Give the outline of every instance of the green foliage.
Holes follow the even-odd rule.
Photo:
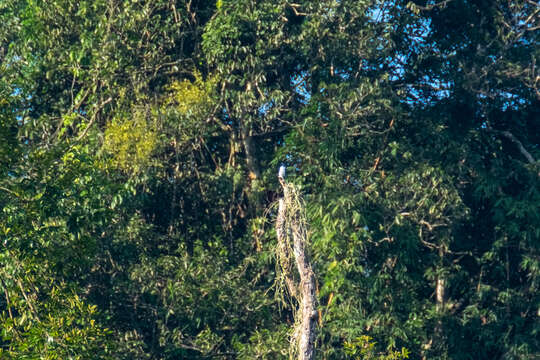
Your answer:
[[[0,323],[3,329],[2,334],[2,340],[10,345],[5,349],[0,349],[0,355],[6,359],[65,359],[69,358],[78,359],[114,359],[114,344],[110,339],[111,331],[96,322],[96,305],[86,305],[76,294],[72,294],[54,286],[46,291],[50,294],[50,298],[45,301],[37,301],[37,294],[26,294],[23,287],[8,289],[10,281],[14,278],[4,277],[4,292],[10,294],[8,308],[8,313],[4,312],[0,318]],[[28,302],[27,298],[32,299],[33,305]],[[25,280],[16,279],[17,283]]]
[[[169,99],[167,105],[175,104],[179,114],[183,116],[196,115],[203,117],[195,112],[203,110],[208,111],[212,104],[216,83],[216,79],[212,78],[204,81],[200,73],[196,73],[194,82],[187,80],[171,83],[170,88],[172,99]]]
[[[280,163],[288,165],[288,179],[304,193],[319,302],[317,359],[422,359],[529,359],[540,354],[538,316],[540,261],[539,111],[537,66],[539,59],[537,5],[531,1],[390,1],[368,0],[230,1],[38,1],[4,0],[0,4],[0,190],[0,358],[12,359],[255,359],[286,359],[293,316],[275,288],[276,266],[274,219],[279,186],[275,173]]]
[[[131,174],[135,175],[148,166],[151,160],[151,156],[158,144],[157,135],[156,131],[145,117],[145,113],[142,109],[132,114],[131,118],[122,118],[114,120],[107,127],[104,134],[105,138],[103,146],[103,150],[112,156],[112,166]]]
[[[387,351],[387,353],[376,353],[375,347],[377,342],[373,342],[371,337],[364,335],[357,338],[352,342],[348,343],[345,343],[346,353],[350,356],[355,359],[368,360],[392,360],[409,359],[409,351],[403,347],[400,352],[392,349]]]

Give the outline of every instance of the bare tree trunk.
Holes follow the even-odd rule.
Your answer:
[[[278,239],[278,256],[280,263],[290,295],[296,298],[298,302],[298,310],[295,316],[295,329],[293,335],[294,344],[296,348],[294,352],[298,354],[298,360],[312,360],[314,356],[315,328],[317,319],[315,285],[315,277],[308,257],[306,246],[308,242],[308,234],[303,205],[296,190],[282,179],[280,179],[284,192],[284,196],[279,202],[278,216],[276,222],[276,231]],[[290,241],[292,241],[292,251],[299,277],[299,285],[294,284],[294,267],[289,262],[291,250]]]
[[[445,298],[445,286],[446,284],[445,277],[442,273],[438,273],[436,280],[436,308],[438,312],[443,311]],[[445,254],[444,247],[441,243],[438,250],[439,260],[442,266],[443,261]]]
[[[437,277],[436,286],[436,308],[438,312],[442,311],[444,307],[445,287],[445,280],[443,276],[439,276]]]
[[[297,287],[295,283],[291,265],[290,261],[292,257],[290,245],[288,242],[288,232],[286,220],[286,207],[283,197],[279,201],[278,215],[276,221],[276,230],[278,241],[278,260],[283,271],[284,279],[289,295],[294,298],[298,298]]]
[[[438,316],[442,316],[444,311],[445,303],[446,281],[446,276],[440,270],[436,278],[436,285],[435,289],[436,301],[436,309]],[[444,340],[444,331],[442,322],[439,317],[435,326],[434,333],[434,343],[435,341],[438,347],[443,346]],[[444,245],[440,244],[438,251],[440,265],[442,268],[445,254]]]
[[[304,240],[299,237],[293,228],[293,240],[294,244],[293,248],[300,278],[300,284],[301,300],[299,316],[301,316],[301,326],[298,330],[297,338],[299,354],[298,360],[310,360],[314,358],[314,351],[315,329],[317,315],[315,303],[316,302],[315,293],[315,280],[313,271],[310,263],[306,256],[304,245]]]

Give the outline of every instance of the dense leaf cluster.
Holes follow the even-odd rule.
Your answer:
[[[303,190],[310,230],[310,253],[317,279],[318,316],[317,359],[532,359],[540,355],[540,147],[539,6],[535,1],[437,0],[224,0],[214,1],[128,0],[4,0],[0,2],[0,326],[0,359],[287,359],[294,310],[276,285],[275,203],[280,188],[276,175],[281,162],[288,166],[288,179]]]

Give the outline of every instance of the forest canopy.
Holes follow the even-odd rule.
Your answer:
[[[288,359],[296,304],[284,290],[276,253],[276,200],[283,195],[277,175],[280,165],[287,167],[287,178],[302,194],[309,237],[308,250],[315,277],[317,306],[315,359],[532,359],[540,356],[540,4],[531,0],[217,0],[0,0],[0,359],[269,359]]]

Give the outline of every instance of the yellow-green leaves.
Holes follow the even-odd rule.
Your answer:
[[[371,336],[362,335],[350,342],[345,342],[344,346],[346,353],[354,359],[363,360],[397,360],[408,359],[410,352],[406,348],[402,348],[399,352],[392,347],[386,352],[376,352],[376,343]]]
[[[131,117],[121,117],[114,120],[107,128],[105,132],[105,140],[103,148],[112,158],[112,162],[113,166],[127,172],[134,174],[138,173],[150,164],[151,156],[157,145],[157,133],[155,129],[146,117],[147,114],[141,110],[136,110]]]
[[[174,82],[168,87],[167,92],[162,99],[162,106],[159,111],[164,117],[164,122],[165,131],[175,138],[174,145],[178,149],[198,149],[202,143],[201,139],[207,137],[209,133],[214,135],[217,122],[214,112],[218,109],[216,105],[216,91],[217,77],[210,77],[203,79],[201,73],[195,72],[194,75],[195,79],[192,81],[186,79]]]
[[[170,87],[171,92],[170,97],[166,101],[166,105],[174,105],[178,112],[183,116],[202,114],[209,109],[212,101],[212,97],[217,80],[215,77],[211,78],[207,80],[203,80],[200,73],[195,73],[195,81],[186,80],[174,82]]]

